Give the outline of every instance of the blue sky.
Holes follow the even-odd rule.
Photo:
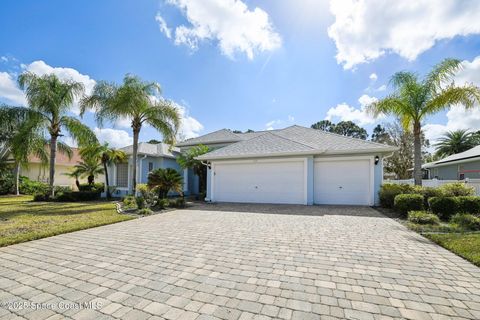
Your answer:
[[[480,23],[474,12],[480,12],[480,5],[475,1],[445,1],[443,7],[432,5],[430,1],[415,1],[403,6],[380,0],[362,1],[318,1],[314,0],[252,1],[243,0],[91,1],[2,1],[0,13],[0,82],[0,101],[10,104],[21,104],[23,98],[13,82],[23,69],[38,72],[53,72],[85,81],[87,90],[99,80],[120,82],[126,73],[133,73],[145,79],[160,82],[165,98],[174,100],[181,108],[184,118],[184,135],[188,137],[223,128],[263,130],[297,124],[307,126],[326,117],[336,121],[352,119],[370,132],[374,125],[389,119],[372,119],[361,110],[362,105],[388,93],[383,87],[395,71],[412,70],[422,73],[444,58],[453,57],[465,60],[466,68],[458,80],[480,83],[480,48]],[[433,139],[443,131],[461,128],[480,129],[480,110],[465,112],[458,106],[448,113],[443,112],[427,120],[427,136]],[[103,130],[95,129],[100,138],[116,146],[129,144],[131,133],[127,123],[107,124]],[[161,137],[151,128],[144,128],[141,140]],[[90,113],[84,119],[93,129],[97,127]]]

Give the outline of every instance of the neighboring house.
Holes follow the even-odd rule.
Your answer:
[[[383,179],[383,171],[382,158],[398,148],[294,125],[286,129],[237,134],[225,129],[179,143],[178,147],[187,148],[201,143],[217,149],[196,158],[208,164],[207,189],[207,200],[218,202],[280,203],[295,204],[331,204],[372,205],[378,202],[378,192]]]
[[[156,144],[144,143],[138,143],[137,170],[137,183],[147,183],[148,179],[148,173],[154,169],[163,168],[173,168],[184,175],[184,181],[188,182],[184,186],[184,193],[190,195],[187,170],[182,170],[176,160],[176,158],[181,151],[177,148],[172,148],[168,145],[163,143]],[[123,196],[131,192],[132,187],[131,183],[132,179],[132,163],[133,145],[119,149],[124,151],[128,155],[128,160],[124,163],[113,164],[108,168],[109,176],[109,184],[116,187],[113,194],[116,196]]]
[[[425,171],[424,177],[427,179],[452,180],[476,179],[480,179],[480,146],[477,146],[464,152],[448,156],[438,161],[424,164],[421,168]]]
[[[56,156],[54,185],[59,186],[69,186],[76,190],[75,179],[69,177],[64,173],[69,173],[73,171],[75,165],[82,160],[79,154],[78,148],[71,148],[73,153],[71,158],[57,150]],[[25,176],[32,180],[47,183],[49,182],[49,166],[42,164],[39,158],[33,155],[29,157],[29,162],[28,167],[21,168],[20,175]],[[87,179],[80,179],[81,183],[86,183]],[[99,181],[103,181],[103,176],[96,179]]]

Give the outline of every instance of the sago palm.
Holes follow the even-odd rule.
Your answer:
[[[159,198],[163,198],[167,197],[169,191],[174,191],[182,194],[183,183],[183,179],[180,173],[175,170],[171,168],[164,169],[160,168],[149,173],[147,186],[152,189],[157,189],[159,194]]]
[[[100,174],[104,174],[104,170],[102,165],[97,159],[91,158],[85,158],[85,159],[73,167],[75,168],[75,169],[81,177],[87,177],[88,185],[93,186],[95,182],[95,178]]]
[[[165,141],[174,142],[180,125],[180,115],[177,109],[169,101],[162,99],[155,99],[155,96],[160,93],[160,85],[154,82],[146,82],[135,76],[127,74],[124,78],[122,86],[102,81],[96,84],[91,96],[84,98],[81,103],[81,115],[88,109],[95,109],[97,122],[101,127],[105,120],[115,122],[123,118],[127,118],[131,120],[131,127],[133,132],[132,177],[132,190],[136,191],[138,142],[141,129],[143,125],[150,125],[161,133]]]
[[[441,157],[443,157],[458,153],[463,152],[474,147],[476,142],[472,138],[472,133],[467,130],[458,130],[456,131],[450,131],[445,133],[438,141],[434,146],[436,147],[436,154]]]
[[[467,108],[473,108],[476,102],[480,102],[480,88],[470,84],[465,84],[461,86],[457,86],[453,79],[455,75],[462,67],[461,61],[454,59],[445,59],[434,67],[424,78],[420,78],[417,74],[410,72],[399,72],[394,74],[390,81],[393,88],[394,92],[388,96],[368,106],[368,110],[374,115],[384,114],[391,115],[398,117],[404,129],[409,131],[413,129],[414,143],[414,179],[416,185],[422,185],[422,179],[421,164],[422,166],[421,143],[422,122],[428,116],[450,107],[451,105],[460,104]]]
[[[77,119],[68,115],[76,98],[82,97],[84,92],[84,87],[82,83],[71,80],[61,80],[55,74],[50,74],[39,76],[30,72],[25,72],[19,76],[18,81],[21,88],[25,91],[27,100],[31,110],[37,114],[34,118],[27,126],[25,130],[21,130],[20,134],[28,134],[28,130],[35,128],[47,131],[50,137],[49,142],[50,148],[49,159],[49,181],[52,197],[54,194],[54,184],[56,156],[58,145],[58,138],[66,132],[81,146],[99,142],[96,137],[89,127],[83,124]]]
[[[102,163],[105,175],[105,184],[106,196],[108,200],[111,196],[109,186],[108,166],[112,164],[120,163],[126,161],[127,157],[126,153],[124,151],[108,147],[108,143],[102,144],[96,144],[80,149],[80,155],[85,158],[93,158],[97,159]]]

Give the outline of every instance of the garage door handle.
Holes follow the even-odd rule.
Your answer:
[[[339,189],[343,189],[343,187],[341,186],[339,186]]]

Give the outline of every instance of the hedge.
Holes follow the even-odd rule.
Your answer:
[[[458,213],[452,217],[451,222],[452,222],[467,230],[476,231],[480,230],[480,218],[476,217],[471,214],[462,213]]]
[[[478,196],[459,196],[461,197],[457,197],[458,201],[458,212],[471,214],[478,215],[480,214],[480,197]]]
[[[408,211],[418,211],[424,209],[424,197],[419,194],[398,194],[394,199],[394,209],[398,212],[405,216],[407,216]]]
[[[438,216],[441,220],[448,221],[454,214],[458,213],[459,207],[459,201],[458,197],[433,197],[429,199],[429,206],[431,211]]]
[[[438,216],[435,215],[426,211],[410,211],[408,214],[408,221],[413,223],[425,225],[438,225],[440,221]]]
[[[414,187],[406,184],[383,184],[380,189],[379,194],[379,200],[382,207],[389,208],[394,208],[394,200],[397,195],[402,194],[409,194],[414,192]]]

